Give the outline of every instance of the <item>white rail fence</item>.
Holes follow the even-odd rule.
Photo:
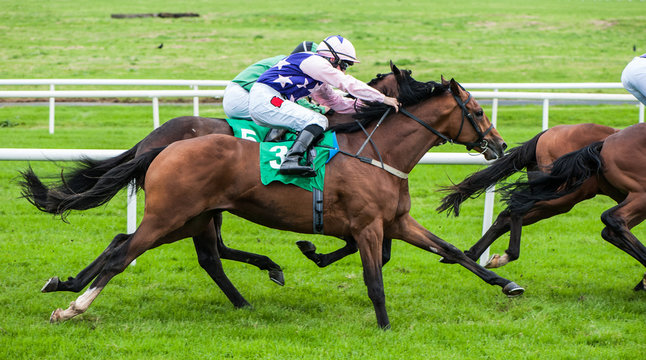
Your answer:
[[[153,128],[159,127],[159,98],[168,97],[193,97],[193,115],[199,116],[199,97],[222,97],[225,90],[199,90],[199,86],[224,87],[230,82],[225,80],[204,81],[200,80],[120,80],[96,79],[0,79],[0,86],[15,85],[47,85],[50,89],[46,91],[0,91],[0,97],[9,98],[49,98],[49,133],[54,134],[55,98],[151,98],[153,109]],[[633,102],[639,105],[639,122],[644,122],[644,105],[640,103],[630,94],[609,94],[538,92],[500,92],[501,89],[533,90],[540,89],[622,89],[621,83],[463,83],[464,87],[470,90],[477,89],[490,89],[494,91],[470,91],[476,99],[492,99],[491,121],[496,125],[499,103],[499,99],[538,100],[543,102],[543,110],[542,127],[545,131],[549,126],[549,100],[564,100],[618,102]],[[123,150],[53,149],[6,149],[0,149],[0,160],[73,161],[88,158],[99,160],[119,155]],[[420,164],[484,165],[488,163],[482,155],[475,156],[462,153],[428,153],[421,159]],[[193,90],[55,90],[56,85],[115,85],[138,86],[189,86]],[[132,194],[133,184],[128,189],[127,210],[127,230],[130,234],[136,230],[136,197]],[[486,232],[493,220],[494,197],[493,188],[486,191],[482,233]],[[488,249],[480,258],[481,264],[488,259]]]
[[[224,87],[230,82],[226,80],[163,80],[113,79],[0,79],[0,86],[18,85],[22,86],[33,85],[48,85],[50,90],[23,91],[17,90],[0,91],[0,97],[7,98],[49,98],[49,129],[50,135],[54,133],[56,98],[147,98],[152,99],[153,114],[153,128],[158,127],[160,123],[159,116],[159,98],[172,97],[193,97],[193,116],[199,116],[199,97],[214,97],[219,98],[223,97],[224,90],[199,90],[199,86]],[[474,97],[480,99],[492,99],[491,119],[495,124],[498,113],[499,99],[534,100],[543,100],[543,113],[542,126],[545,131],[549,126],[549,100],[605,101],[610,102],[634,102],[639,104],[639,122],[644,122],[644,105],[640,103],[630,94],[600,94],[578,93],[530,92],[501,92],[500,89],[514,89],[518,90],[541,89],[561,90],[566,89],[622,89],[621,83],[463,83],[466,89],[492,89],[492,91],[471,91]],[[193,90],[56,90],[55,87],[64,85],[95,85],[150,86],[188,86]]]

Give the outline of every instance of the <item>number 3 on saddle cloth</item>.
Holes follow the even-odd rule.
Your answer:
[[[325,165],[332,157],[338,153],[338,144],[335,132],[325,132],[323,139],[314,146],[308,157],[317,173],[315,177],[308,178],[299,176],[287,175],[283,175],[279,173],[279,169],[285,155],[295,139],[296,135],[292,133],[287,133],[285,141],[277,142],[261,142],[271,129],[258,125],[252,121],[233,119],[226,119],[233,130],[234,136],[244,139],[255,141],[260,143],[260,164],[261,181],[264,186],[274,181],[278,181],[287,184],[293,184],[311,192],[314,189],[323,190],[325,173]]]

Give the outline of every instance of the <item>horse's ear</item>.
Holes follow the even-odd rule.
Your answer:
[[[460,86],[457,81],[454,80],[454,78],[451,78],[451,79],[449,82],[451,92],[456,95],[460,93]]]
[[[395,76],[399,76],[401,75],[400,71],[392,61],[391,59],[390,62],[390,66],[391,70]]]
[[[441,75],[441,81],[442,85],[448,85],[449,82],[442,76],[444,75]]]

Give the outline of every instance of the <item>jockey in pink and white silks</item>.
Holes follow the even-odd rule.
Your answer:
[[[226,87],[222,100],[223,110],[228,118],[251,120],[249,112],[249,91],[258,78],[267,70],[275,65],[281,60],[287,57],[286,55],[280,55],[269,58],[263,59],[255,63],[248,67],[236,76]],[[290,54],[302,52],[315,52],[317,44],[310,41],[302,41]],[[305,99],[300,99],[298,103],[315,111],[325,113],[325,109],[310,103]]]
[[[355,113],[355,99],[346,98],[334,91],[332,86],[350,94],[359,100],[385,103],[398,109],[397,99],[385,95],[364,83],[345,73],[347,67],[359,62],[353,45],[348,40],[337,35],[328,37],[319,44],[316,53],[296,53],[285,58],[261,75],[250,91],[249,107],[251,118],[258,124],[269,127],[289,129],[299,133],[291,149],[287,152],[280,168],[280,173],[309,177],[317,175],[311,167],[302,165],[300,161],[313,142],[328,126],[327,118],[323,115],[296,104],[296,100],[308,96],[321,105],[326,106],[340,113]]]

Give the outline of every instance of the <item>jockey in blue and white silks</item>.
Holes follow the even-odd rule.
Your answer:
[[[283,59],[287,57],[286,55],[279,55],[274,57],[264,59],[257,62],[248,67],[236,76],[226,87],[222,100],[223,110],[228,118],[251,120],[249,112],[249,92],[252,86],[263,73]],[[291,53],[312,52],[316,51],[317,44],[310,41],[302,41]],[[317,106],[308,102],[307,99],[301,99],[297,103],[320,113],[325,113],[326,109],[321,106]]]
[[[312,143],[328,126],[327,118],[323,115],[295,104],[294,101],[309,96],[317,103],[330,108],[340,113],[354,113],[356,100],[379,102],[398,108],[397,99],[386,96],[377,90],[345,73],[346,68],[358,62],[353,45],[348,40],[337,35],[328,37],[319,44],[316,53],[298,53],[290,55],[262,74],[250,91],[249,107],[251,118],[258,124],[274,128],[282,128],[300,132],[293,146],[286,154],[280,169],[280,173],[314,177],[315,171],[308,166],[303,166],[299,162],[308,148]],[[345,97],[336,92],[333,87],[353,95],[357,100]]]

